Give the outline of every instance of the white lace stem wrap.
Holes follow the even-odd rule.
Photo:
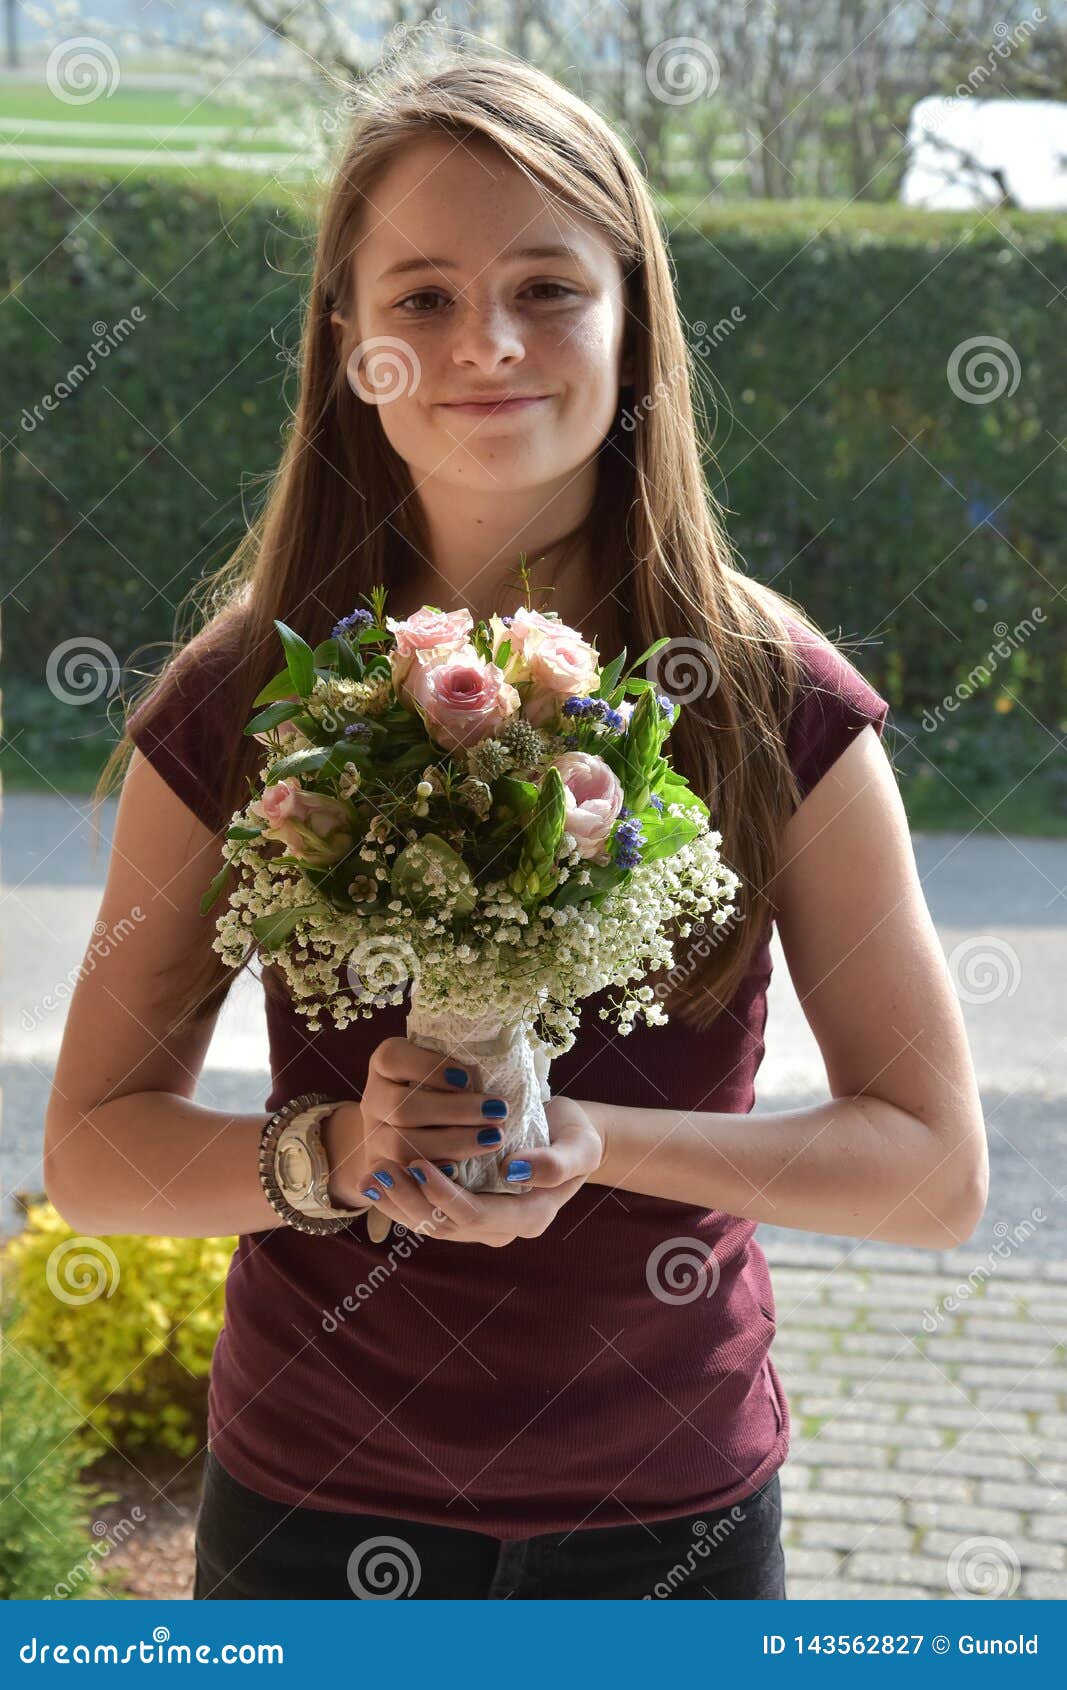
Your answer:
[[[531,1039],[523,1021],[504,1024],[499,1017],[472,1018],[456,1012],[426,1009],[414,990],[405,1028],[407,1038],[417,1046],[451,1057],[469,1073],[469,1090],[506,1100],[509,1115],[500,1122],[483,1121],[482,1125],[499,1125],[504,1138],[494,1152],[458,1161],[456,1179],[468,1190],[522,1194],[502,1178],[509,1156],[550,1143],[548,1123],[543,1105],[552,1097],[548,1082],[550,1060],[543,1048]]]

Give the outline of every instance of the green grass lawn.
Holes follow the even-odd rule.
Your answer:
[[[51,91],[43,80],[35,82],[0,76],[0,157],[12,159],[27,155],[38,165],[68,166],[76,162],[59,154],[58,149],[78,149],[81,163],[92,163],[96,153],[127,150],[134,155],[149,154],[155,164],[166,163],[170,155],[190,152],[200,156],[216,148],[228,154],[278,154],[281,159],[292,156],[292,144],[276,134],[270,122],[256,121],[243,106],[180,88],[147,88],[121,84],[109,95],[103,95],[85,104],[67,103]],[[42,155],[44,150],[57,149],[54,160]]]

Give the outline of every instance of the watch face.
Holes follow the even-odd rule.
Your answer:
[[[309,1156],[304,1145],[298,1141],[293,1141],[282,1148],[278,1158],[278,1178],[284,1190],[304,1194],[310,1189],[311,1175],[311,1165]]]

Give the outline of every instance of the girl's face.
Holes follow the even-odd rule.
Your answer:
[[[622,269],[614,252],[594,225],[550,204],[542,191],[489,144],[432,136],[411,144],[394,162],[365,203],[361,235],[353,256],[354,316],[334,320],[338,347],[356,393],[378,406],[385,435],[411,471],[414,484],[499,494],[563,482],[594,456],[617,413],[620,383],[631,379],[630,360],[623,357],[626,323]],[[464,401],[487,399],[498,405],[464,408]],[[500,407],[501,397],[518,395],[521,403]]]

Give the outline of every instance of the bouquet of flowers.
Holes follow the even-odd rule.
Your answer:
[[[295,1009],[319,1032],[325,1014],[340,1028],[410,994],[406,1037],[471,1067],[471,1085],[508,1101],[502,1152],[548,1144],[549,1060],[574,1044],[581,1000],[615,985],[622,994],[612,1009],[619,1033],[629,1034],[638,1014],[651,1026],[669,1019],[644,977],[675,962],[670,936],[689,937],[695,917],[721,927],[733,914],[738,878],[723,864],[706,807],[662,753],[679,708],[636,671],[670,641],[661,638],[626,670],[626,650],[603,665],[594,646],[554,616],[528,608],[475,624],[469,612],[424,607],[402,622],[385,614],[386,590],[380,586],[315,649],[278,620],[285,665],[254,701],[255,713],[244,730],[267,747],[260,789],[233,818],[222,849],[226,861],[201,901],[206,915],[234,877],[213,945],[230,967],[241,966],[252,948],[284,972]],[[493,1158],[469,1158],[455,1176],[471,1190],[509,1191]]]

